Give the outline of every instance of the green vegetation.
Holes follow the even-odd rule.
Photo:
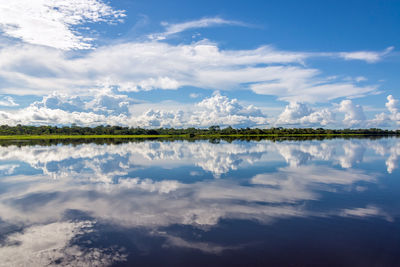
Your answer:
[[[241,128],[237,129],[229,127],[223,129],[218,126],[212,126],[207,129],[185,128],[187,129],[163,128],[153,129],[133,128],[117,126],[80,127],[75,125],[62,127],[52,126],[24,126],[20,125],[14,126],[2,125],[0,128],[0,139],[84,139],[107,138],[187,138],[199,138],[203,137],[210,138],[216,138],[226,136],[234,137],[253,136],[347,136],[351,135],[374,136],[400,135],[400,130],[384,130],[375,128],[367,129],[350,129],[296,128],[270,128],[266,129],[250,128]]]

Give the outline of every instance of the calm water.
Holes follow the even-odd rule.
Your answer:
[[[351,266],[400,266],[400,172],[398,166],[400,155],[400,139],[384,138],[380,139],[343,139],[298,141],[290,140],[274,142],[270,140],[252,141],[151,141],[116,143],[37,144],[24,142],[2,143],[0,147],[0,266],[36,266],[59,265],[84,266]]]

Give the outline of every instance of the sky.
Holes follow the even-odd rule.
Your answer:
[[[244,1],[240,0],[220,1],[90,0],[0,0],[0,124],[17,125],[79,125],[83,126],[114,125],[151,128],[166,127],[208,127],[212,125],[239,127],[249,127],[378,128],[397,129],[400,124],[399,81],[400,1],[330,1],[290,1]]]

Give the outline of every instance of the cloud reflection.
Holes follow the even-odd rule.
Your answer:
[[[111,257],[109,251],[95,250],[83,253],[81,247],[70,243],[76,236],[90,233],[93,221],[72,222],[65,220],[65,213],[71,210],[79,210],[94,220],[122,227],[148,229],[149,234],[164,238],[166,247],[173,246],[217,254],[237,247],[190,240],[158,229],[176,225],[185,225],[199,229],[216,228],[221,220],[233,219],[257,221],[264,224],[272,223],[278,219],[315,216],[369,217],[376,216],[392,220],[392,216],[374,204],[360,207],[334,206],[325,211],[314,210],[303,203],[307,201],[320,201],[325,191],[339,194],[345,192],[361,193],[369,189],[365,184],[378,182],[379,175],[353,167],[369,159],[371,152],[382,158],[387,154],[386,165],[389,173],[394,171],[400,154],[399,144],[396,139],[374,140],[362,139],[295,142],[291,141],[283,142],[262,141],[258,142],[240,142],[212,144],[207,142],[162,142],[154,141],[116,145],[83,144],[76,146],[18,146],[0,147],[0,170],[5,170],[0,185],[8,189],[0,194],[0,226],[2,221],[20,227],[22,231],[5,235],[6,241],[0,248],[1,261],[18,265],[22,262],[33,266],[48,265],[61,260],[84,262],[89,259],[99,260],[102,266],[127,258],[123,252],[111,253],[115,258]],[[187,177],[182,177],[182,172],[173,172],[175,178],[149,178],[142,175],[151,174],[155,166],[165,170],[172,170],[187,166]],[[21,166],[27,165],[34,169],[41,170],[42,174],[21,173]],[[201,178],[198,168],[220,179]],[[40,238],[43,232],[52,232],[48,237]],[[136,175],[136,170],[141,170],[141,175]]]
[[[85,144],[74,146],[51,146],[47,147],[37,146],[30,147],[26,146],[19,147],[15,146],[0,147],[0,161],[18,161],[27,163],[33,168],[42,170],[44,174],[56,178],[79,174],[84,175],[88,173],[102,181],[108,180],[105,176],[127,175],[130,168],[156,166],[169,169],[181,166],[199,166],[203,171],[212,173],[216,178],[224,174],[250,165],[266,163],[272,160],[279,160],[282,156],[290,166],[295,167],[303,165],[313,161],[337,162],[342,168],[350,168],[354,165],[362,162],[366,149],[372,149],[378,155],[388,155],[386,160],[387,170],[391,174],[397,167],[397,163],[400,153],[400,143],[394,139],[374,141],[366,140],[334,140],[322,142],[315,141],[274,143],[269,141],[251,142],[241,142],[213,144],[206,142],[161,142],[153,141],[137,143],[129,143],[121,145],[107,145]],[[0,170],[7,168],[3,165]]]
[[[91,248],[87,249],[71,244],[71,241],[77,236],[90,232],[94,224],[89,221],[81,222],[58,222],[41,225],[37,225],[26,228],[24,231],[12,234],[7,237],[6,244],[0,247],[0,266],[53,266],[57,265],[66,266],[109,266],[114,262],[125,261],[127,256],[121,251],[116,250],[110,251],[106,249]]]

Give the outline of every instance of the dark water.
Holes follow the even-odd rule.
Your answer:
[[[102,142],[69,144],[22,142],[2,143],[0,147],[0,266],[46,266],[50,265],[91,266],[400,266],[400,172],[398,168],[400,153],[400,139],[385,138],[379,139],[287,140],[279,141],[201,140],[193,142],[184,141]]]

